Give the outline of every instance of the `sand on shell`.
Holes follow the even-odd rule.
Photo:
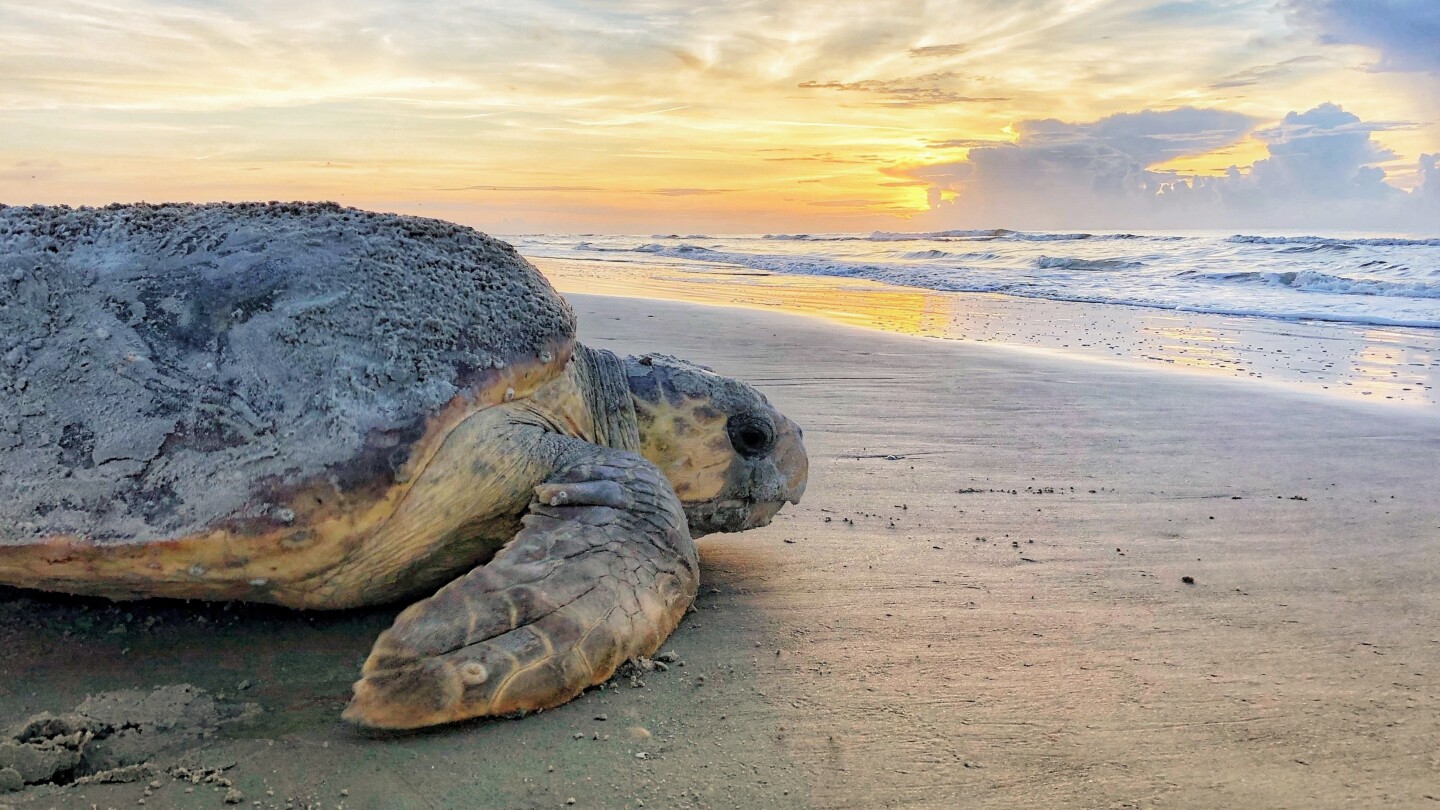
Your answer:
[[[813,466],[806,498],[765,529],[701,540],[703,580],[697,607],[666,646],[679,657],[669,668],[519,721],[478,722],[417,735],[370,737],[339,724],[337,715],[368,646],[398,608],[327,614],[171,603],[112,604],[7,592],[0,608],[0,721],[76,706],[94,692],[182,683],[261,705],[263,714],[190,748],[192,756],[230,758],[233,788],[262,806],[425,807],[995,807],[1428,807],[1440,793],[1440,697],[1432,687],[1440,666],[1440,510],[1427,479],[1440,452],[1440,421],[1429,413],[1292,393],[1248,382],[1197,377],[849,328],[793,316],[631,299],[572,296],[587,343],[625,353],[659,349],[752,381],[803,427]],[[223,806],[224,790],[167,779],[155,790],[146,783],[74,785],[0,796],[16,807]]]
[[[296,519],[289,496],[311,483],[344,493],[392,484],[431,415],[459,394],[473,395],[499,377],[502,366],[529,364],[573,334],[573,314],[510,245],[450,222],[360,211],[326,203],[116,205],[96,208],[0,206],[0,467],[0,545],[28,544],[71,535],[106,544],[183,537],[225,523],[260,531],[282,529]]]

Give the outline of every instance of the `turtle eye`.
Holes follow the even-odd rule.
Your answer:
[[[773,448],[775,441],[774,429],[768,420],[756,414],[741,414],[732,417],[728,420],[726,429],[731,443],[736,452],[745,457],[750,458],[767,455]]]

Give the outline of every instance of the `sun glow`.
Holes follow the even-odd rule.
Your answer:
[[[1435,123],[1435,112],[1432,93],[1407,91],[1391,74],[1358,72],[1346,57],[1362,52],[1292,35],[1272,47],[1236,38],[1239,31],[1289,32],[1285,18],[1266,0],[1209,13],[1180,4],[1146,12],[1112,0],[1044,0],[1021,7],[995,0],[933,4],[922,19],[896,17],[880,3],[849,0],[832,9],[781,0],[732,7],[649,4],[641,12],[554,0],[514,9],[483,3],[417,7],[390,1],[312,7],[304,14],[283,13],[278,0],[185,7],[153,0],[61,0],[11,8],[0,42],[0,202],[98,204],[118,200],[328,198],[361,206],[447,216],[494,231],[708,229],[740,231],[898,229],[939,201],[954,199],[961,184],[927,180],[925,167],[964,164],[976,150],[1007,148],[1042,120],[1089,121],[1129,111],[1234,106],[1261,126],[1324,101],[1353,102],[1366,119],[1387,122],[1377,137],[1396,152],[1385,168],[1406,188],[1417,184],[1416,156],[1440,145]],[[1254,139],[1169,155],[1152,170],[1214,176],[1265,157],[1265,144]],[[1141,48],[1164,28],[1170,48]]]

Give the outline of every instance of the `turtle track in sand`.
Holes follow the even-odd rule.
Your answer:
[[[0,794],[36,786],[105,781],[136,781],[159,773],[151,759],[204,739],[224,725],[253,717],[260,711],[254,704],[219,701],[203,689],[186,684],[159,686],[150,691],[122,690],[92,695],[72,711],[63,714],[39,713],[18,724],[0,739]]]

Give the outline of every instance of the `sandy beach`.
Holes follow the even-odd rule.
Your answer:
[[[0,810],[1440,810],[1440,0],[1068,0],[427,2],[0,1]]]
[[[42,711],[67,712],[97,692],[189,683],[224,701],[258,705],[258,717],[207,731],[154,761],[155,773],[130,783],[53,786],[0,795],[0,807],[222,807],[227,793],[242,807],[483,808],[1425,807],[1440,805],[1440,574],[1440,508],[1430,484],[1440,455],[1440,420],[1432,408],[1386,404],[1243,379],[876,331],[798,315],[634,298],[572,295],[586,343],[620,352],[665,351],[754,382],[805,429],[812,467],[808,495],[764,530],[701,540],[704,577],[697,605],[666,646],[677,658],[671,666],[520,721],[478,722],[411,736],[365,736],[338,722],[361,660],[396,608],[329,614],[185,603],[108,603],[8,591],[0,595],[0,718],[7,726]],[[172,776],[177,756],[192,770],[220,769],[197,783]]]

